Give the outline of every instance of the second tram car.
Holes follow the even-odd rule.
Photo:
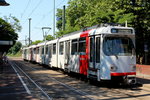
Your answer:
[[[65,35],[54,40],[41,43],[35,46],[31,46],[23,49],[23,59],[28,60],[33,60],[27,58],[27,54],[29,56],[34,55],[29,53],[35,53],[34,56],[39,60],[35,60],[36,62],[41,64],[45,64],[51,67],[56,67],[68,72],[73,72],[81,74],[91,79],[96,79],[97,81],[106,80],[110,80],[115,79],[125,83],[132,84],[136,83],[136,66],[135,45],[135,32],[133,28],[129,27],[112,26],[108,25],[108,26],[95,27],[91,27],[91,28],[85,31],[80,31],[71,33],[67,35]],[[37,51],[35,52],[29,52],[30,48],[34,48],[32,49]]]

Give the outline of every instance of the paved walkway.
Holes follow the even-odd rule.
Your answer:
[[[143,78],[150,79],[150,65],[141,65],[137,64],[136,67],[137,77]]]

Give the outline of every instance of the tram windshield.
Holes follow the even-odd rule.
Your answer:
[[[135,49],[133,43],[131,39],[127,37],[105,37],[103,45],[103,50],[106,55],[109,56],[113,55],[118,56],[128,56],[135,55]]]

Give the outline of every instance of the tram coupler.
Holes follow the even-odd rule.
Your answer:
[[[131,85],[136,84],[136,79],[135,75],[130,75],[122,77],[124,78],[124,83],[128,85]]]
[[[129,76],[125,76],[124,78],[125,84],[133,87],[142,87],[143,85],[143,84],[136,81],[136,77],[133,75],[134,76],[130,75]]]

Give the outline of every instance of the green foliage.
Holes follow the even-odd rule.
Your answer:
[[[10,58],[11,57],[21,57],[22,55],[21,49],[20,51],[15,54],[10,54],[10,53],[6,55]]]
[[[62,9],[57,9],[57,15],[56,13],[57,19],[56,27],[60,30],[62,30]]]
[[[33,42],[32,41],[31,45],[35,45],[42,42],[41,40],[37,40]]]
[[[11,54],[15,55],[18,51],[19,52],[22,46],[21,42],[16,42],[14,46],[9,49],[8,53]]]
[[[63,36],[61,35],[67,34],[71,32],[79,30],[85,27],[92,26],[97,24],[106,23],[119,23],[124,24],[126,20],[128,22],[128,26],[134,27],[136,31],[136,36],[137,42],[135,43],[139,44],[135,46],[139,49],[137,49],[137,54],[142,53],[144,53],[144,45],[145,43],[149,45],[147,46],[150,47],[150,9],[150,4],[149,0],[134,0],[137,2],[133,3],[132,0],[69,0],[68,5],[68,6],[66,9],[66,30],[64,31],[62,31],[62,9],[58,9],[58,14],[57,12],[56,16],[61,18],[61,20],[58,20],[57,23],[57,27],[59,30],[56,35],[58,37]]]
[[[66,30],[64,31],[60,30],[62,29],[62,20],[57,21],[57,27],[59,30],[59,32],[57,32],[57,36],[58,36],[82,29],[82,28],[91,26],[102,23],[120,23],[122,24],[126,22],[124,21],[128,21],[129,23],[133,23],[133,19],[135,18],[134,14],[132,13],[127,12],[125,8],[123,7],[122,6],[122,0],[71,0],[68,2],[68,6],[66,10]],[[62,13],[62,9],[58,9],[57,17],[61,17]]]
[[[18,36],[19,35],[15,32],[15,28],[14,30],[13,27],[11,25],[1,18],[0,19],[0,40],[10,40],[14,41],[17,40]]]
[[[14,44],[18,38],[18,34],[15,32],[17,32],[21,31],[22,27],[20,25],[19,21],[16,17],[9,15],[11,16],[7,17],[5,15],[4,19],[0,18],[0,40],[5,40],[14,41]]]
[[[46,40],[50,41],[51,40],[56,39],[51,35],[47,35],[46,38]]]
[[[15,17],[10,15],[9,17],[5,16],[4,15],[4,19],[8,24],[9,22],[11,26],[15,31],[16,32],[20,32],[22,28],[20,24],[20,21]]]

